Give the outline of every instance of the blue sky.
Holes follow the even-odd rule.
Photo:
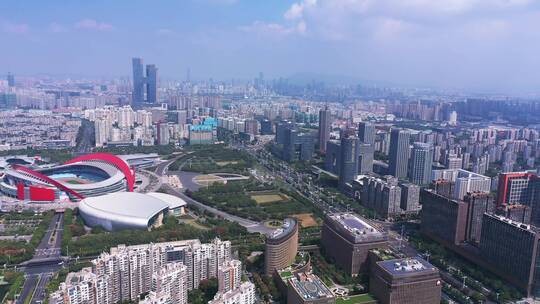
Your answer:
[[[157,63],[162,77],[182,79],[188,66],[194,77],[219,79],[250,78],[263,71],[267,77],[288,76],[299,74],[347,76],[354,79],[379,81],[388,83],[488,90],[540,91],[540,6],[537,0],[295,0],[288,1],[268,0],[189,0],[29,1],[15,1],[5,0],[0,2],[0,73],[11,71],[18,74],[50,73],[101,76],[128,76],[130,72],[130,57],[142,56],[146,63]]]

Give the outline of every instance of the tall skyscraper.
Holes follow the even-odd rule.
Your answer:
[[[144,67],[142,58],[132,58],[133,77],[133,81],[132,104],[139,104],[144,102],[153,103],[157,103],[157,73],[158,69],[154,64],[146,65],[146,77],[144,71]],[[145,97],[145,87],[146,89],[146,100]]]
[[[526,296],[532,296],[536,297],[540,294],[539,281],[538,265],[540,258],[538,248],[540,241],[540,232],[537,227],[528,225],[499,216],[485,213],[483,217],[481,229],[481,237],[479,246],[482,259],[492,265],[492,269],[496,274],[503,275],[517,287],[523,291],[526,291]]]
[[[157,71],[158,71],[157,67],[153,64],[146,66],[146,73],[147,95],[147,102],[150,103],[156,103],[157,101]]]
[[[8,86],[10,87],[14,87],[15,85],[15,78],[14,74],[13,74],[10,72],[8,72],[7,77]]]
[[[373,171],[374,148],[375,140],[375,126],[368,122],[360,122],[358,129],[358,136],[360,143],[359,151],[358,168],[358,173],[361,174],[369,173]]]
[[[373,145],[375,142],[375,136],[376,132],[375,127],[372,123],[368,122],[360,122],[359,124],[358,131],[358,135],[360,142],[367,144]]]
[[[143,60],[140,58],[132,58],[133,78],[133,83],[132,104],[139,104],[144,102],[144,88],[145,82],[144,73]]]
[[[433,146],[430,144],[418,142],[414,142],[410,162],[409,175],[410,181],[416,184],[421,185],[428,185],[431,181],[431,173],[433,154]]]
[[[331,114],[326,105],[325,108],[320,110],[319,113],[319,150],[321,154],[325,154],[326,152],[327,143],[330,138],[331,118]]]
[[[364,174],[373,172],[374,152],[374,145],[370,144],[362,143],[359,144],[358,163],[358,173],[360,174]]]
[[[358,162],[359,143],[359,139],[355,136],[344,136],[341,140],[340,150],[339,177],[339,186],[342,187],[354,180],[358,172],[358,167],[357,160]]]
[[[389,158],[389,173],[394,176],[398,178],[403,178],[407,177],[407,173],[409,153],[409,146],[410,132],[402,129],[394,128],[391,131],[390,141]]]

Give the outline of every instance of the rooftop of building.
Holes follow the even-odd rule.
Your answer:
[[[390,250],[386,249],[371,249],[370,252],[371,252],[377,256],[380,260],[388,260],[397,259],[398,257],[395,253]]]
[[[79,283],[87,280],[90,279],[95,276],[92,272],[92,268],[90,267],[86,267],[79,270],[81,271],[76,272],[72,272],[68,273],[64,282],[68,285],[75,285]]]
[[[381,236],[382,238],[383,234],[372,226],[368,224],[365,220],[358,216],[352,213],[338,213],[327,216],[332,220],[351,235],[356,238],[370,237],[372,236],[377,237]]]
[[[149,192],[145,194],[147,195],[156,198],[162,201],[163,201],[169,205],[169,209],[174,209],[182,207],[185,207],[187,204],[182,198],[168,194],[159,192]]]
[[[430,273],[434,271],[439,271],[435,267],[428,262],[420,258],[406,258],[404,259],[396,259],[381,261],[377,262],[378,265],[393,276],[407,276],[420,274],[425,273]]]
[[[312,300],[330,298],[335,297],[328,287],[314,274],[300,273],[288,280],[290,285],[297,293],[301,297],[305,300]]]
[[[169,207],[169,203],[165,202],[160,198],[146,194],[134,192],[118,192],[99,196],[86,198],[79,204],[85,205],[90,209],[114,216],[119,215],[140,218],[149,218],[153,216],[157,213]]]
[[[288,235],[292,232],[293,232],[297,224],[297,220],[290,218],[286,218],[283,222],[281,228],[279,228],[270,233],[268,236],[269,239],[279,239]]]
[[[519,229],[524,231],[528,231],[532,233],[540,233],[540,228],[527,224],[518,221],[512,220],[503,216],[499,215],[486,213],[485,216],[487,216],[496,219],[509,225],[511,225]]]
[[[210,125],[191,125],[190,128],[191,131],[212,131],[213,127]]]
[[[435,172],[446,172],[456,174],[454,178],[461,178],[480,179],[490,179],[489,177],[463,169],[439,169],[437,170],[432,170]]]

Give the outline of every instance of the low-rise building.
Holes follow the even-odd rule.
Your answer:
[[[308,273],[298,273],[297,275],[289,279],[288,281],[287,304],[331,304],[335,303],[335,299],[334,295],[330,290],[316,275]]]

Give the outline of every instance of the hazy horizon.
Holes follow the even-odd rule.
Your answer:
[[[123,1],[46,1],[4,1],[0,3],[0,37],[4,46],[0,51],[0,73],[11,72],[22,75],[48,74],[57,75],[86,75],[110,77],[131,75],[131,57],[142,57],[146,63],[157,64],[161,78],[184,79],[188,66],[194,79],[250,79],[263,72],[267,79],[297,75],[331,76],[408,86],[447,88],[501,92],[540,92],[540,2],[531,0],[354,0],[249,1],[244,0]]]

